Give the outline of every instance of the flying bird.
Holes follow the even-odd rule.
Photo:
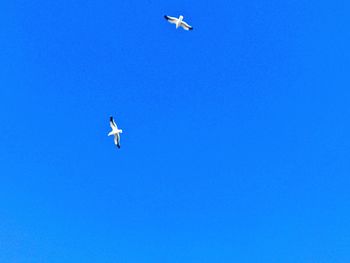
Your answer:
[[[112,130],[113,131],[109,132],[108,136],[112,136],[113,134],[114,138],[114,142],[119,149],[120,147],[120,135],[122,132],[122,130],[118,128],[112,116],[110,118],[110,126]]]
[[[189,25],[185,22],[183,20],[184,17],[181,15],[177,18],[165,15],[164,17],[168,22],[176,25],[176,30],[180,25],[183,29],[188,30],[193,30],[193,27]]]

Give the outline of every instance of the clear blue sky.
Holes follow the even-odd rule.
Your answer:
[[[233,1],[225,0],[208,1],[114,0],[100,1],[80,0],[72,1],[2,1],[0,18],[0,263],[72,262],[138,262],[192,262],[341,263],[350,262],[350,146],[349,1],[288,1],[270,0]],[[114,115],[123,133],[120,150],[116,149],[112,137],[107,137],[109,115]],[[192,32],[177,29],[162,18],[165,14],[173,16],[184,15],[186,21],[195,28]]]

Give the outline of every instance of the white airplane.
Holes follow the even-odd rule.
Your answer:
[[[112,130],[113,131],[109,132],[108,136],[112,136],[113,134],[114,138],[114,142],[119,149],[120,147],[120,135],[122,132],[122,130],[118,128],[112,116],[110,118],[110,126]]]
[[[193,27],[189,25],[185,22],[183,20],[184,17],[181,15],[177,18],[165,15],[166,16],[164,16],[167,21],[176,25],[176,30],[180,25],[183,29],[188,30],[193,30]]]

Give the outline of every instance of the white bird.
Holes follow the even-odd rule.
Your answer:
[[[112,116],[110,118],[110,126],[112,130],[112,131],[108,133],[108,136],[112,136],[113,134],[114,138],[114,142],[119,149],[120,147],[120,135],[122,132],[122,130],[118,128]]]
[[[167,21],[171,23],[176,24],[176,30],[180,25],[183,29],[188,30],[193,30],[193,27],[189,25],[185,22],[183,20],[184,17],[181,15],[177,18],[165,15],[166,16],[164,16]]]

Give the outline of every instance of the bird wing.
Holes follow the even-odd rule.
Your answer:
[[[186,22],[182,21],[180,26],[186,30],[193,30],[193,27],[187,24]]]
[[[117,126],[112,116],[110,118],[110,127],[113,129],[117,129]]]
[[[115,146],[116,145],[117,145],[119,149],[120,147],[120,135],[119,134],[115,134],[114,139]]]
[[[171,23],[176,24],[178,20],[178,18],[173,17],[165,15],[164,17],[167,21]]]

